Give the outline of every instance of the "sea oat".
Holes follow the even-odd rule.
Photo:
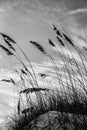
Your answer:
[[[55,30],[56,32],[56,34],[61,37],[62,37],[62,34],[61,33],[53,23],[54,32]]]
[[[9,47],[11,49],[14,51],[16,51],[14,47],[12,46],[8,40],[4,39],[5,42]]]
[[[56,37],[58,41],[59,41],[62,46],[66,46],[65,45],[61,39],[57,36]]]
[[[54,31],[57,31],[57,29],[55,25],[53,24],[52,23]]]
[[[20,99],[19,99],[17,107],[18,113],[19,116],[20,114]]]
[[[35,46],[44,54],[46,54],[45,50],[44,49],[41,45],[36,42],[32,41],[29,42],[31,43]]]
[[[11,82],[15,85],[16,85],[15,81],[11,78],[10,77]]]
[[[70,43],[74,48],[74,45],[70,38],[65,34],[63,32],[63,35],[66,41],[68,41],[68,43]]]
[[[55,44],[50,40],[52,39],[47,39],[49,40],[49,44],[54,47],[55,47]]]
[[[11,55],[13,55],[13,53],[8,49],[2,45],[0,43],[0,48],[1,48],[6,52],[8,56]]]
[[[11,80],[3,79],[1,81],[9,83],[11,83]]]
[[[22,74],[28,75],[27,74],[22,68],[21,70]]]
[[[58,30],[57,29],[56,34],[61,37],[62,37],[62,35],[60,31]]]
[[[47,77],[47,75],[42,73],[39,73],[39,75],[43,78]]]
[[[29,88],[25,89],[19,93],[26,93],[26,94],[35,92],[42,91],[49,91],[49,89],[45,88]]]
[[[6,40],[15,44],[17,43],[11,38],[7,35],[3,33],[0,32],[0,33],[4,39],[5,40]]]

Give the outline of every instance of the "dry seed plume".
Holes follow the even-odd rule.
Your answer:
[[[27,73],[22,69],[20,69],[22,73],[23,74],[27,75]]]
[[[16,44],[16,42],[11,38],[7,35],[3,33],[0,32],[1,36],[2,34],[3,39],[13,43]]]
[[[14,51],[16,51],[14,47],[12,46],[8,40],[4,39],[5,42],[9,47],[11,49]]]
[[[57,36],[56,37],[58,41],[58,43],[59,41],[61,45],[64,46],[65,46],[65,45],[61,39]]]
[[[70,38],[65,34],[63,32],[63,35],[66,41],[69,43],[74,47],[74,45]]]
[[[53,24],[52,23],[54,31],[57,31],[57,29],[55,25]]]
[[[60,31],[58,30],[57,29],[56,34],[61,37],[62,37],[62,35]]]
[[[46,54],[45,50],[44,49],[41,45],[36,42],[32,41],[29,42],[32,44],[44,54]]]
[[[14,54],[8,49],[2,45],[0,43],[0,49],[1,47],[3,51],[4,50],[7,54],[9,56]]]
[[[54,47],[55,47],[55,44],[50,40],[52,39],[47,39],[49,40],[49,44]]]
[[[19,99],[17,107],[18,113],[19,116],[20,114],[20,99]]]
[[[44,91],[49,91],[49,89],[45,88],[28,88],[26,89],[22,90],[24,91],[20,91],[20,93],[26,93],[26,94],[35,92]]]
[[[61,37],[62,37],[62,34],[61,33],[54,24],[52,24],[53,26],[53,30],[56,31],[56,34]]]
[[[42,78],[46,78],[47,76],[47,75],[43,73],[39,73],[39,74]]]
[[[14,83],[12,84],[16,85],[15,81],[11,78],[9,79],[2,79],[1,81],[9,83]]]
[[[16,85],[15,81],[11,78],[10,77],[10,81],[15,85]]]
[[[1,81],[9,83],[11,82],[11,80],[3,79]]]

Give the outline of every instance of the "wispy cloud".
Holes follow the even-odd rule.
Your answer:
[[[75,14],[83,13],[87,13],[87,8],[80,8],[69,12],[70,15]]]

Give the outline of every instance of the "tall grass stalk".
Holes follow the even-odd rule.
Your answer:
[[[56,33],[56,37],[58,41],[58,43],[61,49],[59,51],[59,49],[55,43],[49,38],[48,41],[48,45],[56,49],[57,50],[56,55],[56,56],[60,56],[61,60],[62,60],[63,64],[62,68],[63,76],[61,75],[60,70],[54,58],[53,59],[53,55],[49,55],[43,47],[43,46],[38,43],[34,41],[30,41],[30,43],[34,46],[49,60],[52,65],[52,69],[54,70],[56,76],[50,75],[52,74],[39,73],[46,85],[46,78],[50,76],[52,81],[56,80],[57,82],[57,86],[55,83],[55,89],[53,88],[51,89],[46,87],[49,87],[49,85],[44,87],[39,86],[38,83],[37,78],[32,65],[29,59],[29,58],[21,47],[12,39],[7,35],[3,33],[0,33],[2,36],[5,42],[8,47],[1,45],[0,44],[0,48],[4,50],[8,56],[13,56],[22,64],[22,68],[20,67],[20,73],[16,70],[17,74],[19,75],[20,79],[19,83],[16,83],[13,78],[7,79],[3,79],[1,80],[2,82],[11,83],[16,87],[18,87],[19,97],[17,107],[17,113],[11,117],[9,119],[7,123],[6,124],[6,129],[9,130],[31,130],[35,128],[35,130],[37,129],[46,130],[50,129],[52,130],[56,130],[61,128],[63,130],[86,130],[87,128],[87,90],[86,86],[87,82],[87,68],[85,62],[84,64],[83,55],[85,59],[86,59],[84,55],[81,51],[79,47],[77,47],[70,36],[63,31],[59,30],[53,23],[53,29]],[[27,61],[29,66],[26,66],[25,62],[21,60],[21,58],[14,46],[17,46]],[[76,50],[76,52],[78,55],[81,61],[81,66],[79,63],[75,58],[72,52],[71,51],[71,47]],[[43,119],[43,123],[45,119],[48,119],[44,122],[48,124],[42,127],[40,123],[39,119]],[[68,49],[69,54],[68,59],[65,55],[63,48],[67,51]],[[26,98],[24,101],[23,97],[23,93]],[[55,114],[56,112],[56,116],[54,116]],[[72,58],[69,57],[72,56]]]

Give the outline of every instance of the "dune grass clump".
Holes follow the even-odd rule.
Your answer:
[[[11,117],[8,124],[8,130],[32,130],[32,129],[37,127],[37,129],[45,129],[43,130],[50,128],[55,130],[56,127],[63,128],[61,129],[65,130],[65,127],[67,130],[70,129],[83,129],[83,130],[87,128],[87,114],[86,103],[85,105],[82,101],[80,104],[80,101],[75,101],[72,99],[71,103],[70,100],[71,97],[63,97],[63,95],[58,92],[51,92],[46,95],[45,96],[43,101],[41,97],[40,96],[40,100],[39,104],[36,105],[36,104],[31,105],[29,108],[23,110],[19,116],[17,115],[14,116],[12,120]],[[43,123],[46,118],[48,122],[49,121],[47,125],[45,127],[45,123],[41,128],[37,125],[39,124],[40,126],[39,117],[40,119],[42,115],[43,121]],[[54,118],[54,114],[56,113],[56,115]],[[72,96],[72,98],[75,98],[73,95]],[[50,116],[51,112],[53,115]],[[52,120],[50,119],[53,118]],[[55,125],[57,126],[52,126]]]
[[[3,33],[0,33],[7,47],[4,46],[0,44],[0,48],[4,50],[8,56],[14,56],[22,66],[19,70],[15,70],[15,72],[19,75],[20,79],[19,83],[16,83],[13,78],[8,79],[4,79],[0,80],[3,82],[12,83],[18,89],[19,97],[16,112],[13,116],[9,118],[8,122],[6,124],[6,129],[9,130],[56,130],[60,129],[65,130],[86,130],[87,128],[87,87],[86,89],[87,83],[87,72],[86,61],[87,61],[86,57],[79,47],[73,41],[65,32],[61,31],[53,24],[53,30],[55,31],[57,40],[58,40],[58,44],[56,44],[49,38],[47,43],[49,47],[55,48],[56,52],[55,50],[56,57],[60,58],[62,62],[61,67],[62,73],[60,73],[60,69],[58,66],[58,62],[56,62],[55,58],[47,52],[46,51],[44,47],[37,42],[35,41],[30,41],[30,44],[38,49],[49,61],[52,65],[52,69],[54,70],[55,74],[55,76],[45,73],[38,73],[38,74],[43,80],[45,84],[47,77],[51,78],[52,81],[56,80],[58,84],[55,84],[55,88],[49,88],[49,85],[44,87],[39,86],[37,78],[31,62],[22,48],[11,38],[7,35]],[[28,65],[27,66],[25,61],[21,60],[22,59],[18,52],[15,48],[15,46],[18,47],[26,61],[27,61]],[[72,46],[79,58],[79,61],[76,59],[71,50],[70,45]],[[68,51],[70,53],[66,55],[64,50]],[[25,100],[23,99],[23,95],[25,96]]]

